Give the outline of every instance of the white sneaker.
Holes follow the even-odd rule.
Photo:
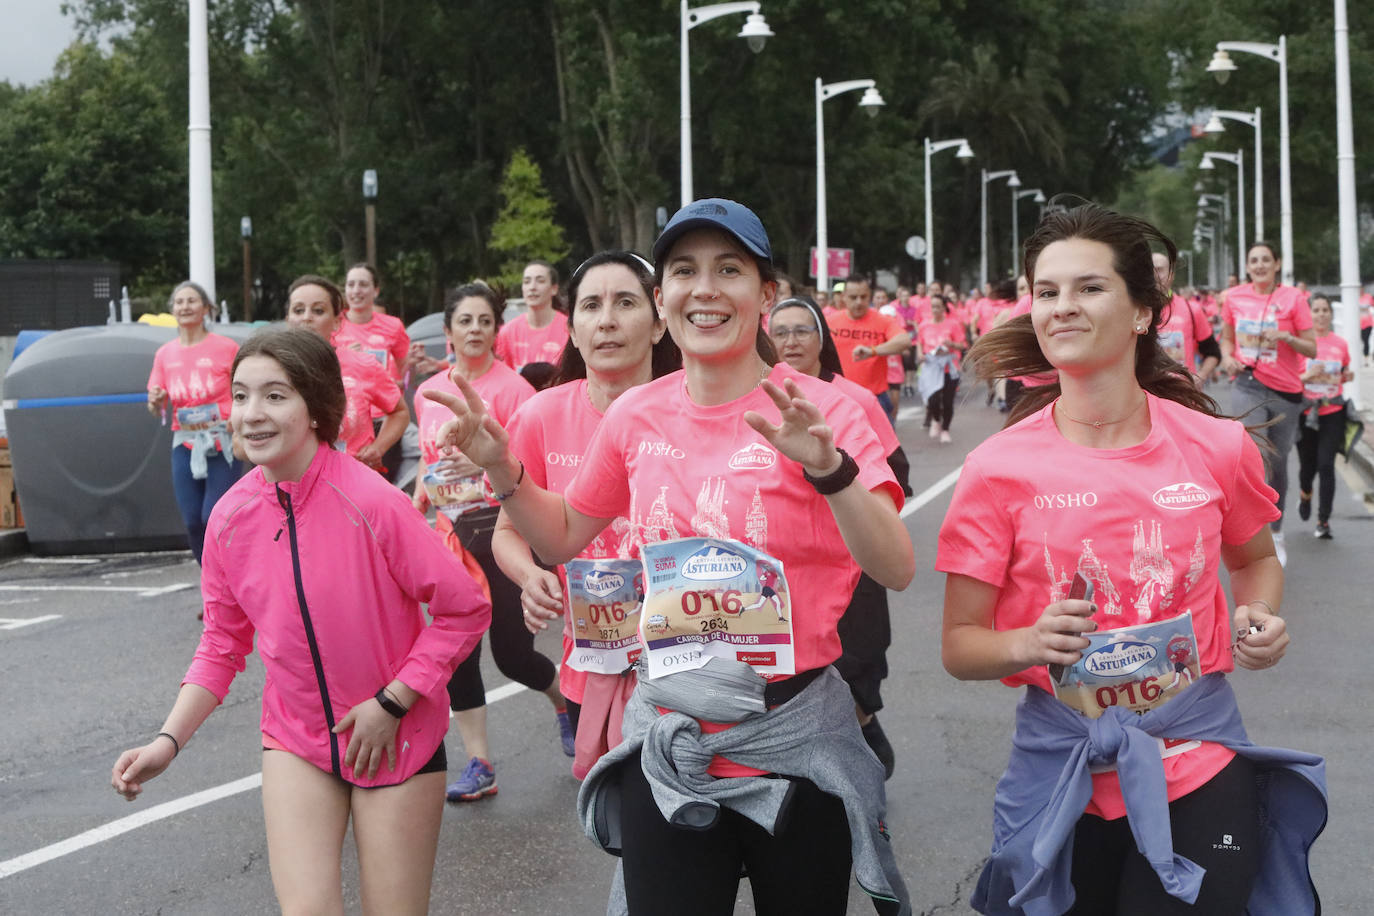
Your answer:
[[[1287,557],[1283,531],[1281,531],[1271,533],[1276,555],[1281,565],[1286,567],[1286,559]]]
[[[934,439],[940,436],[942,429],[942,424],[938,421],[932,421],[929,430],[929,434],[930,438]]]

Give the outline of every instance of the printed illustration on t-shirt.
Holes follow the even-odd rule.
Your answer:
[[[725,496],[725,477],[712,477],[705,478],[701,485],[696,501],[696,511],[691,520],[692,531],[703,536],[726,540],[730,539],[730,525],[726,509],[727,500]]]
[[[630,510],[623,526],[618,520],[612,527],[621,537],[617,547],[617,556],[633,556],[635,551],[645,544],[677,539],[682,536],[671,510],[668,506],[667,486],[660,486],[656,497],[650,505],[647,515],[641,520],[638,505],[638,490],[632,488]]]
[[[1201,578],[1206,562],[1202,532],[1199,528],[1181,584],[1168,554],[1170,545],[1164,543],[1163,529],[1158,521],[1141,519],[1132,525],[1132,555],[1127,574],[1133,590],[1129,602],[1136,622],[1146,622],[1175,612],[1179,600],[1190,592]],[[1082,548],[1074,566],[1056,568],[1047,533],[1043,539],[1045,563],[1048,576],[1048,604],[1065,600],[1075,571],[1093,584],[1100,614],[1120,617],[1128,603],[1113,578],[1108,563],[1098,557],[1092,546],[1093,538],[1081,539]]]

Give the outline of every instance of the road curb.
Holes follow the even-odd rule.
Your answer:
[[[1349,466],[1359,474],[1366,486],[1366,500],[1374,493],[1374,449],[1369,438],[1374,432],[1374,410],[1364,409],[1359,412],[1361,421],[1365,424],[1365,433],[1346,459]]]

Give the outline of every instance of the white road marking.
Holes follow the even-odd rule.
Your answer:
[[[22,562],[33,564],[87,565],[100,563],[102,560],[98,558],[88,557],[26,557]]]
[[[194,587],[194,583],[175,583],[171,585],[157,587],[139,586],[79,585],[0,585],[0,591],[24,592],[28,591],[47,592],[91,592],[114,593],[132,593],[140,597],[153,597]]]
[[[109,822],[69,838],[31,852],[0,862],[0,880],[53,860],[114,838],[128,832],[201,806],[248,791],[260,788],[262,778],[260,772],[176,799]],[[522,684],[510,682],[485,693],[485,702],[490,705],[528,689]]]
[[[904,518],[919,510],[938,496],[956,482],[962,469],[962,464],[922,492],[906,502],[899,515]]]
[[[14,630],[23,627],[58,619],[62,616],[53,614],[31,618],[6,618],[0,617],[0,630]]]

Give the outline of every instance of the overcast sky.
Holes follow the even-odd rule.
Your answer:
[[[61,13],[62,0],[0,0],[0,33],[4,34],[3,50],[0,54],[0,79],[31,86],[51,76],[57,57],[75,37],[73,20]]]

